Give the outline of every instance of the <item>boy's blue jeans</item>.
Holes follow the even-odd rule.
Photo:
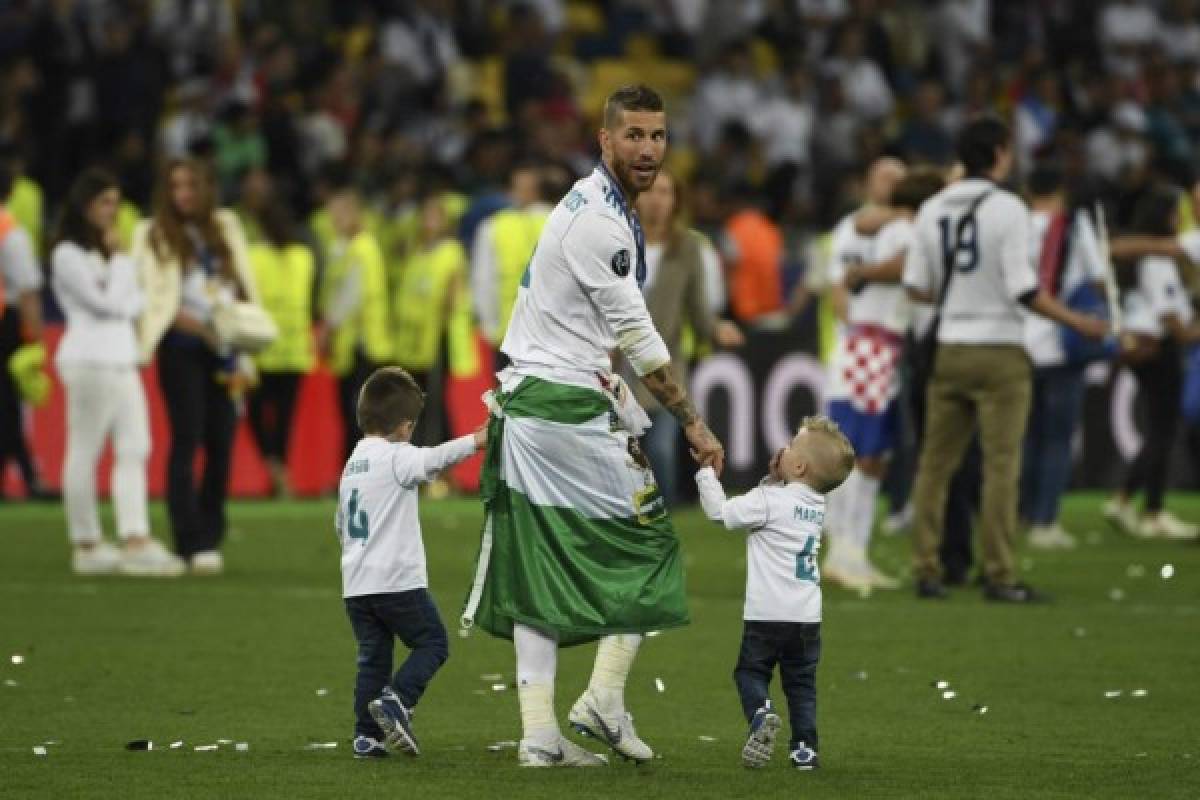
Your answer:
[[[1032,525],[1053,525],[1058,519],[1060,500],[1070,481],[1072,456],[1070,444],[1080,416],[1085,389],[1083,370],[1072,366],[1036,368],[1033,375],[1033,393],[1025,440],[1022,469],[1021,504],[1024,515]]]
[[[788,705],[792,750],[801,742],[814,750],[818,748],[816,722],[816,694],[815,675],[821,649],[820,623],[757,621],[744,621],[743,637],[738,662],[733,674],[747,722],[751,721],[756,711],[767,703],[769,686],[775,666],[779,666],[781,683]]]
[[[368,703],[378,697],[389,683],[404,705],[410,710],[416,705],[434,674],[448,658],[448,636],[427,588],[421,588],[403,592],[347,597],[344,602],[358,644],[357,673],[354,698],[355,734],[382,739],[383,733],[367,709]],[[395,639],[399,639],[410,651],[409,656],[392,676],[393,655]]]

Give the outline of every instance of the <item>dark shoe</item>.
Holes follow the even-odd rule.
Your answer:
[[[983,595],[986,600],[995,602],[1021,604],[1030,604],[1045,603],[1051,601],[1049,596],[1035,590],[1026,584],[1018,582],[1010,585],[984,584]]]
[[[916,587],[916,594],[919,599],[946,599],[949,593],[944,585],[940,581],[927,579],[925,580],[919,580]]]
[[[789,760],[792,767],[796,769],[810,771],[819,767],[819,759],[816,751],[806,746],[804,742],[800,742],[796,746],[792,748],[789,756]]]

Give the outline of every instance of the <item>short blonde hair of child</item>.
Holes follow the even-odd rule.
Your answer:
[[[813,488],[824,494],[834,490],[843,483],[853,468],[856,456],[852,445],[834,421],[823,415],[806,416],[802,421],[798,433],[805,432],[811,435],[805,439],[804,458],[813,468]]]

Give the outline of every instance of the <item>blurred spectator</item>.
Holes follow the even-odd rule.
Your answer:
[[[844,28],[840,33],[831,59],[825,62],[825,72],[839,80],[849,109],[864,121],[876,121],[890,114],[894,105],[894,98],[881,67],[866,54],[863,29],[855,24]]]
[[[1158,31],[1158,43],[1167,59],[1175,63],[1194,62],[1200,55],[1200,8],[1195,0],[1167,0],[1163,12],[1162,23]]]
[[[923,163],[946,166],[953,160],[953,142],[943,123],[942,115],[944,111],[944,91],[940,83],[934,80],[923,80],[917,87],[914,93],[911,115],[902,127],[896,141],[896,146],[903,158],[913,164]]]
[[[991,0],[940,0],[932,21],[931,37],[935,43],[941,60],[942,74],[950,91],[957,95],[961,93],[974,64],[990,51],[992,41],[990,26]]]
[[[778,225],[763,212],[752,188],[744,184],[738,184],[731,193],[732,212],[726,220],[720,244],[728,278],[730,309],[737,322],[750,327],[768,323],[785,310],[781,274],[781,263],[783,255],[783,237]]]
[[[837,24],[846,17],[849,12],[848,0],[795,0],[805,34],[805,51],[811,59],[815,60],[825,55],[829,49],[833,38],[831,34]]]
[[[380,54],[401,88],[414,90],[422,102],[427,102],[440,92],[448,68],[460,58],[450,15],[450,3],[445,0],[416,0],[399,6],[400,11],[383,25],[379,35]]]
[[[293,415],[300,379],[315,367],[312,303],[316,263],[311,249],[300,240],[297,229],[284,205],[277,200],[261,206],[256,212],[256,225],[262,237],[250,245],[249,257],[263,305],[278,327],[279,335],[269,347],[256,355],[255,362],[259,375],[257,388],[250,396],[248,410],[251,427],[270,474],[273,494],[278,497],[290,496],[287,461]]]
[[[63,490],[69,537],[73,547],[72,567],[75,573],[88,575],[118,572],[131,575],[176,576],[185,572],[186,564],[151,537],[147,508],[146,465],[151,445],[147,407],[139,371],[134,322],[144,303],[133,261],[120,248],[116,224],[121,195],[114,176],[92,168],[81,175],[72,186],[61,215],[52,256],[53,289],[66,317],[66,331],[56,352],[55,363],[67,393],[67,443],[63,471]],[[111,440],[113,453],[112,492],[120,550],[105,541],[97,510],[95,476],[104,445]]]
[[[1093,173],[1113,183],[1130,171],[1138,170],[1148,165],[1150,152],[1144,137],[1148,124],[1144,111],[1135,103],[1127,101],[1114,107],[1107,122],[1093,129],[1086,139],[1088,162]]]
[[[12,192],[16,175],[14,162],[0,162],[0,289],[3,293],[0,315],[0,477],[5,470],[10,459],[16,462],[25,486],[27,497],[41,499],[50,497],[50,493],[43,488],[25,439],[22,408],[23,393],[11,369],[14,357],[23,352],[36,354],[36,349],[41,347],[44,361],[41,293],[43,279],[30,236],[7,205]]]
[[[808,181],[811,172],[812,140],[815,124],[815,113],[812,89],[807,68],[802,63],[795,63],[787,70],[784,91],[763,103],[761,109],[749,119],[755,133],[763,143],[763,156],[769,173],[768,182],[784,180],[790,192],[799,185],[803,196],[808,197]]]
[[[647,273],[643,290],[651,317],[669,350],[674,373],[681,382],[686,383],[688,366],[683,347],[684,328],[689,327],[697,345],[705,347],[714,337],[720,345],[729,347],[741,345],[745,341],[735,325],[717,320],[707,296],[703,249],[706,243],[703,235],[686,227],[680,216],[683,190],[676,178],[667,171],[661,171],[650,189],[640,194],[637,201],[637,210],[645,232]],[[659,405],[643,384],[627,375],[638,402],[648,412],[652,425],[643,440],[661,494],[669,506],[675,502],[677,495],[678,452],[681,429],[673,415]]]
[[[1014,124],[1016,168],[1019,176],[1025,175],[1032,167],[1035,157],[1052,142],[1058,125],[1063,104],[1057,76],[1047,68],[1035,72],[1030,76],[1026,90],[1017,107]]]
[[[169,160],[161,170],[152,218],[137,226],[132,251],[146,297],[146,306],[138,325],[140,360],[149,361],[157,349],[158,376],[172,432],[167,467],[168,510],[178,555],[189,561],[193,574],[212,575],[224,571],[220,548],[227,528],[226,505],[236,414],[233,394],[239,394],[246,375],[237,355],[218,336],[212,319],[217,305],[238,301],[258,303],[244,233],[234,212],[216,207],[216,188],[210,171],[197,160]],[[205,454],[203,475],[198,489],[193,474],[196,453],[202,446]]]
[[[1143,0],[1115,0],[1108,4],[1100,14],[1098,36],[1102,56],[1108,69],[1119,76],[1129,79],[1136,77],[1139,66],[1139,60],[1145,50],[1155,42],[1159,35],[1160,25],[1155,9]]]
[[[511,118],[520,118],[528,103],[544,100],[554,80],[550,60],[550,45],[543,20],[532,5],[526,2],[510,4],[508,39],[504,69],[505,107]]]
[[[186,79],[211,72],[214,66],[213,55],[219,51],[222,43],[229,40],[234,32],[233,4],[228,0],[161,0],[154,4],[153,29],[168,56],[171,73],[176,80]]]
[[[361,198],[354,188],[343,185],[333,189],[326,203],[329,227],[328,240],[317,234],[327,248],[324,259],[325,269],[318,294],[319,325],[318,336],[320,351],[337,379],[344,434],[344,451],[349,454],[362,434],[357,425],[356,407],[359,389],[368,376],[378,367],[392,363],[393,347],[389,325],[389,302],[385,263],[378,239],[367,227]]]
[[[238,102],[229,106],[222,115],[222,120],[213,131],[213,140],[215,148],[215,164],[221,197],[235,196],[237,183],[248,170],[265,168],[267,161],[266,144],[259,128],[257,116],[248,105]]]
[[[762,89],[754,73],[749,46],[744,42],[736,42],[725,49],[717,65],[698,82],[692,101],[690,122],[693,143],[703,152],[711,151],[717,144],[720,133],[727,122],[753,120],[761,109]]]
[[[422,432],[416,435],[425,442],[435,443],[445,440],[445,415],[443,386],[447,361],[445,351],[448,328],[452,317],[466,299],[467,262],[464,248],[454,236],[441,193],[431,193],[424,196],[419,205],[419,238],[413,251],[403,263],[397,284],[392,291],[392,340],[394,344],[394,362],[408,371],[426,394]]]

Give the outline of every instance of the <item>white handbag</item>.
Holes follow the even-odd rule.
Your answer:
[[[224,344],[234,349],[251,354],[260,352],[274,342],[279,334],[278,327],[273,319],[261,306],[247,302],[236,301],[217,305],[213,310],[213,325],[219,340]]]

